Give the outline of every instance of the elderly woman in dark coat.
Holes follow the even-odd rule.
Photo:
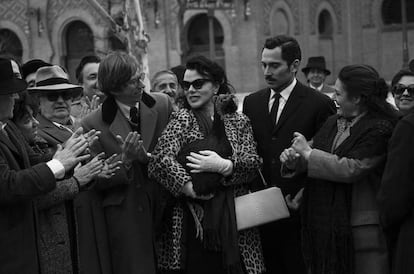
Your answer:
[[[385,100],[388,88],[385,82],[372,67],[364,65],[345,66],[340,72],[336,84],[336,98],[339,105],[338,114],[330,117],[313,139],[312,148],[306,141],[303,135],[296,133],[292,141],[292,146],[284,151],[279,158],[291,170],[299,163],[305,168],[308,177],[305,189],[302,208],[303,212],[302,228],[304,259],[311,274],[336,274],[389,273],[387,249],[385,238],[379,222],[379,214],[376,196],[380,183],[386,152],[386,147],[396,121],[396,113]]]
[[[101,159],[103,155],[95,156],[90,162],[76,168],[72,177],[62,180],[56,181],[56,188],[52,191],[36,199],[36,206],[38,211],[39,231],[39,255],[41,274],[54,273],[81,273],[79,267],[77,238],[76,219],[68,213],[65,201],[70,201],[94,178],[99,174],[106,177],[109,170],[103,170],[104,163]],[[37,100],[25,92],[23,92],[15,103],[12,121],[35,153],[41,154],[45,160],[49,158],[53,155],[53,151],[44,139],[38,136],[37,131],[39,122],[35,118],[38,108]]]
[[[236,112],[237,106],[233,100],[224,71],[215,63],[200,55],[188,61],[183,82],[184,94],[186,98],[184,108],[176,113],[161,136],[150,161],[149,175],[163,185],[173,197],[168,206],[164,222],[165,226],[157,242],[158,266],[162,273],[262,273],[264,269],[260,240],[257,229],[249,229],[238,232],[234,210],[234,197],[248,193],[248,180],[261,164],[261,160],[257,154],[251,126],[247,117]]]
[[[392,92],[395,99],[396,105],[403,116],[397,125],[390,140],[388,148],[388,157],[381,186],[378,197],[379,201],[382,223],[389,237],[390,248],[392,253],[392,273],[397,274],[414,273],[414,261],[413,259],[414,249],[414,174],[413,170],[414,162],[414,72],[404,70],[397,73],[392,80]]]

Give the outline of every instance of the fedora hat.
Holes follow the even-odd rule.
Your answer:
[[[52,64],[50,64],[40,59],[33,59],[27,62],[22,65],[22,76],[24,80],[29,74],[36,73],[37,70],[42,67],[48,66],[52,66]]]
[[[308,62],[308,64],[302,70],[302,72],[306,74],[308,73],[310,69],[318,69],[324,71],[326,75],[330,75],[332,73],[327,69],[326,68],[326,62],[324,57],[322,56],[316,56],[314,57],[309,57]]]
[[[61,67],[56,65],[48,66],[39,68],[36,73],[35,87],[28,88],[29,93],[34,93],[41,94],[45,92],[49,92],[53,91],[58,92],[68,91],[72,91],[75,93],[81,93],[83,89],[81,86],[72,84],[69,81],[67,75]]]
[[[27,83],[23,80],[16,77],[13,71],[12,66],[11,60],[4,58],[0,58],[0,95],[4,95],[16,93],[24,91],[27,87]]]

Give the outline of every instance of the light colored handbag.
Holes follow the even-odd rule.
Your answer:
[[[290,215],[283,195],[279,187],[271,187],[265,189],[240,196],[235,198],[235,208],[238,231],[261,225],[284,218],[288,218]],[[258,170],[259,174],[263,183],[267,185],[259,168]]]

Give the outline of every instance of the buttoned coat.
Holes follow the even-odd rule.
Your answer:
[[[153,245],[152,205],[153,199],[153,184],[147,178],[147,166],[135,160],[129,170],[122,166],[111,179],[100,179],[95,186],[103,195],[102,206],[104,210],[109,240],[113,273],[123,273],[148,274],[155,273],[155,255]],[[121,155],[121,148],[116,139],[117,134],[125,139],[131,129],[129,122],[119,109],[113,97],[108,97],[100,108],[82,120],[82,127],[87,130],[94,129],[101,131],[99,140],[93,149],[93,153],[105,152],[108,157],[114,154]],[[147,151],[151,152],[168,121],[172,108],[171,102],[165,94],[157,93],[148,94],[143,93],[140,105],[140,112],[141,134],[144,146]]]
[[[80,192],[76,182],[72,177],[63,180],[67,182],[58,181],[56,189],[38,200],[40,235],[41,235],[40,252],[41,265],[43,266],[42,273],[73,273],[107,274],[111,273],[111,269],[105,224],[101,202],[99,194],[92,190]],[[56,149],[58,144],[63,144],[71,135],[71,131],[63,127],[59,127],[40,114],[37,118],[39,122],[39,136],[45,140],[52,149]]]
[[[31,166],[31,163],[39,162],[39,158],[34,158],[28,152],[30,149],[13,124],[9,124],[5,127],[8,137],[6,137],[4,133],[0,133],[0,240],[1,251],[0,252],[0,273],[40,273],[38,257],[36,213],[33,198],[46,193],[54,189],[56,185],[55,177],[50,169],[45,163],[41,163]]]

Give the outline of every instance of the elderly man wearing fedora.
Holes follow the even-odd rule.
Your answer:
[[[327,76],[332,73],[326,68],[326,64],[324,56],[317,56],[315,57],[310,57],[308,60],[308,64],[302,70],[306,77],[310,87],[328,96],[333,99],[335,94],[335,90],[331,87],[324,83]]]
[[[80,192],[72,199],[65,199],[58,205],[50,209],[59,212],[66,219],[67,227],[65,230],[70,243],[63,243],[70,248],[71,254],[72,273],[111,273],[110,259],[107,244],[107,238],[103,213],[100,203],[101,199],[96,191],[91,188],[82,188]],[[35,87],[29,89],[30,93],[36,95],[39,99],[39,114],[37,118],[39,122],[38,133],[48,144],[50,148],[54,149],[60,144],[64,143],[69,137],[74,129],[72,116],[70,116],[72,100],[82,94],[82,86],[71,84],[68,79],[68,76],[61,67],[56,65],[39,68],[36,74]]]
[[[0,174],[3,174],[0,178],[0,244],[2,248],[0,252],[0,273],[41,273],[39,268],[36,212],[33,198],[53,190],[56,186],[56,179],[61,178],[80,162],[87,159],[89,155],[81,155],[88,146],[87,142],[81,135],[81,129],[72,134],[64,148],[60,145],[51,160],[45,163],[35,163],[41,160],[39,155],[34,155],[23,138],[17,131],[13,123],[8,123],[13,114],[14,101],[18,96],[18,94],[26,89],[27,85],[24,80],[17,78],[13,72],[12,63],[9,59],[0,58]]]

